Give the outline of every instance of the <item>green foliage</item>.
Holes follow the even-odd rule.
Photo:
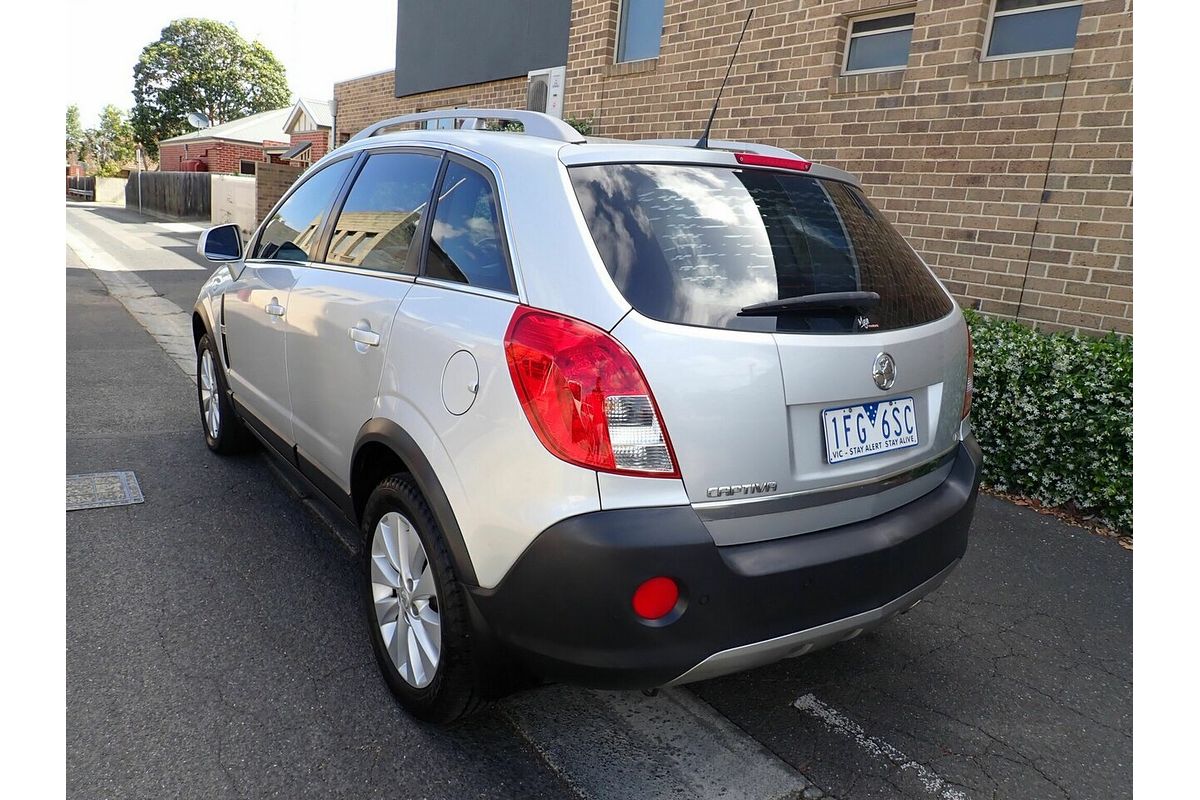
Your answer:
[[[1020,494],[1049,505],[1070,507],[1081,513],[1092,515],[1125,532],[1132,529],[1132,398],[1133,340],[1112,335],[1098,339],[1073,335],[1041,333],[1014,321],[989,318],[967,311],[975,348],[975,390],[971,423],[985,455],[983,482],[998,490]]]
[[[151,154],[157,154],[157,141],[191,131],[185,116],[192,111],[202,111],[216,125],[249,115],[287,106],[290,96],[284,68],[271,51],[258,42],[246,42],[233,27],[213,20],[188,18],[174,21],[162,30],[160,38],[144,48],[134,69],[134,96],[133,125],[136,136]]]
[[[594,120],[587,118],[580,118],[568,117],[563,120],[582,135],[586,137],[592,134],[594,126]]]
[[[66,110],[66,129],[65,140],[66,146],[65,150],[68,159],[73,152],[80,157],[84,139],[84,132],[80,118],[80,113],[77,105],[71,103]]]
[[[115,176],[127,162],[133,159],[136,147],[132,128],[123,112],[110,103],[101,112],[98,126],[81,132],[80,156],[88,161],[91,172],[105,176]]]

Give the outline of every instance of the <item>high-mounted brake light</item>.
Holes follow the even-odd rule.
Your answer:
[[[808,172],[812,166],[812,162],[798,158],[787,158],[763,155],[752,153],[739,152],[734,154],[738,163],[749,166],[758,166]]]
[[[966,419],[970,414],[973,396],[974,384],[974,355],[973,338],[968,327],[967,332],[968,347],[967,350],[967,374],[961,418]]]
[[[578,320],[520,305],[513,316],[505,336],[506,356],[517,396],[536,435],[551,453],[569,463],[601,471],[642,476],[679,478],[676,462],[654,398],[633,356],[617,341],[603,330]]]

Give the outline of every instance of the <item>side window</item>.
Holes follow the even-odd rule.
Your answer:
[[[664,11],[664,0],[624,0],[620,3],[619,22],[616,50],[616,63],[647,59],[657,57],[660,52]]]
[[[331,263],[405,274],[415,274],[417,261],[411,244],[428,207],[440,165],[440,158],[426,153],[393,153],[371,154],[355,180],[336,222],[325,261]]]
[[[843,73],[848,73],[904,69],[908,62],[915,19],[915,12],[882,16],[851,19]]]
[[[1075,45],[1077,30],[1082,12],[1082,2],[1075,0],[995,0],[991,22],[991,31],[987,48],[987,59],[1004,58],[1072,51]]]
[[[483,175],[460,163],[451,161],[447,166],[435,208],[426,264],[426,274],[431,277],[503,292],[514,292],[500,233],[496,203],[491,184]]]
[[[351,157],[334,163],[307,177],[278,210],[265,227],[255,246],[252,258],[297,261],[310,261],[322,220],[348,173],[353,162]]]

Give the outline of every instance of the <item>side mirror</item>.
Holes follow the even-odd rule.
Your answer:
[[[238,261],[242,256],[242,239],[240,227],[235,224],[226,224],[206,229],[202,232],[197,245],[197,252],[210,261],[219,262]]]

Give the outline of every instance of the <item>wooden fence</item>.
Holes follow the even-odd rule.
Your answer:
[[[66,196],[69,199],[80,200],[93,200],[95,196],[95,177],[73,176],[66,176]]]
[[[126,207],[130,209],[141,209],[151,213],[183,219],[209,219],[211,214],[211,174],[204,172],[158,172],[144,171],[140,173],[135,171],[130,173],[125,190]]]

